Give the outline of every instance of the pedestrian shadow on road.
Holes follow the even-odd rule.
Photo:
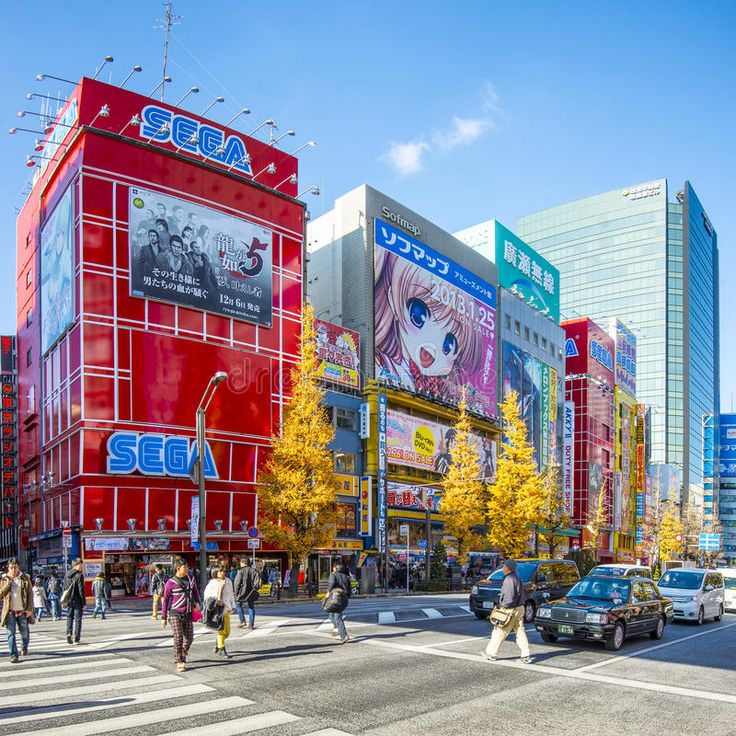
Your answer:
[[[225,664],[241,664],[245,662],[251,663],[266,660],[270,661],[298,656],[305,654],[327,654],[335,647],[329,647],[322,644],[307,644],[253,651],[241,651],[231,650],[232,660],[215,659],[216,655],[212,655],[211,659],[194,660],[187,663],[187,671],[195,671],[212,667],[219,667]]]

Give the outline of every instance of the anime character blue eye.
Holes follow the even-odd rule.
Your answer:
[[[419,298],[412,298],[407,303],[407,308],[409,312],[409,317],[413,325],[419,329],[423,328],[430,315],[429,307]]]
[[[458,346],[457,340],[454,334],[450,333],[447,333],[444,340],[443,345],[443,354],[448,355],[453,354],[457,352]]]

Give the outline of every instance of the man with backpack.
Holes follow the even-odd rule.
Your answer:
[[[158,610],[162,600],[166,580],[160,565],[155,565],[153,568],[153,573],[151,577],[150,590],[152,597],[152,618],[157,621],[158,617]]]
[[[254,630],[255,614],[255,603],[259,596],[259,589],[261,585],[261,574],[253,567],[252,560],[247,558],[242,558],[240,562],[241,566],[236,575],[233,587],[235,592],[236,608],[240,621],[237,628],[245,628],[245,606],[249,611],[249,616],[248,629]]]
[[[84,588],[83,563],[80,558],[75,558],[72,562],[71,568],[67,573],[64,580],[64,588],[60,602],[67,607],[67,644],[80,644],[83,611],[86,605],[86,597]]]
[[[47,583],[46,591],[51,610],[52,620],[56,621],[61,619],[61,610],[60,599],[63,589],[62,581],[58,576],[56,570],[53,570]]]

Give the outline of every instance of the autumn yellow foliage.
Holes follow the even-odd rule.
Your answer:
[[[664,507],[659,527],[659,557],[661,561],[670,560],[684,551],[685,544],[683,539],[678,542],[675,537],[683,534],[683,525],[676,508],[670,501]]]
[[[487,504],[489,527],[488,539],[490,544],[501,549],[505,555],[517,557],[524,554],[532,525],[538,525],[542,522],[545,499],[545,491],[541,477],[536,468],[533,446],[527,441],[527,428],[521,417],[517,392],[512,390],[506,396],[501,406],[505,435],[497,465],[497,480],[488,488],[489,498]]]

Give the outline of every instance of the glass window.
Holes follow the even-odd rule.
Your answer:
[[[546,352],[547,350],[547,339],[543,337],[541,341],[541,348],[543,352]]]
[[[355,454],[353,453],[338,451],[334,451],[334,463],[335,471],[339,473],[355,473]]]
[[[27,350],[26,361],[26,365],[29,366],[32,364],[32,349]]]
[[[335,407],[334,420],[334,425],[338,428],[354,431],[356,427],[356,422],[357,414],[355,410],[339,407]]]
[[[32,311],[30,308],[27,312],[26,319],[26,323],[29,327],[32,323]]]
[[[521,327],[520,323],[517,319],[514,324],[514,331],[516,335],[520,335],[521,333]]]
[[[32,269],[29,269],[26,274],[26,286],[30,286],[32,282]]]
[[[525,327],[524,330],[524,336],[525,340],[529,341],[530,339],[530,329],[527,327]]]
[[[511,326],[511,320],[509,315],[505,315],[504,318],[504,323],[505,329],[509,330],[510,332]]]
[[[537,346],[538,346],[539,342],[539,338],[538,333],[534,332],[533,335],[533,344]]]

